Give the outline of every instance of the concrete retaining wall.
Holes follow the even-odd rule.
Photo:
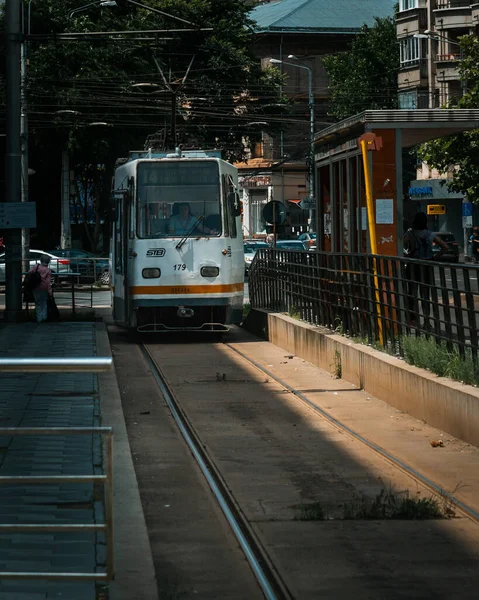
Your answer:
[[[336,375],[340,369],[341,377],[400,410],[474,445],[479,446],[479,389],[440,377],[364,345],[355,343],[324,328],[313,327],[283,314],[252,309],[244,323],[245,328],[262,337],[266,337],[272,343]]]

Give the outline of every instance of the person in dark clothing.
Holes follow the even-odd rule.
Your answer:
[[[407,302],[409,313],[409,320],[411,325],[415,326],[419,310],[418,298],[421,299],[423,317],[427,318],[430,313],[430,289],[434,282],[434,275],[432,264],[427,263],[433,259],[433,243],[437,244],[444,250],[448,250],[447,243],[429,231],[427,224],[427,215],[423,212],[419,212],[414,217],[412,227],[404,233],[404,257],[416,259],[417,262],[405,264],[405,271],[407,282]]]
[[[476,225],[473,229],[473,230],[472,234],[469,240],[471,244],[471,253],[472,259],[475,263],[479,263],[479,229]]]

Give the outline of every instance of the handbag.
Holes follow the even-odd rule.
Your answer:
[[[37,265],[36,269],[25,276],[24,284],[24,288],[29,292],[33,292],[40,284],[42,280],[40,272],[38,271],[39,265]]]
[[[47,301],[47,319],[50,321],[60,321],[60,313],[53,295],[49,295]]]

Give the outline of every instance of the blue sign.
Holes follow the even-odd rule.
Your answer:
[[[471,202],[463,202],[462,205],[462,216],[464,217],[468,217],[473,215],[473,206]]]
[[[432,196],[433,192],[433,188],[431,187],[417,187],[413,188],[409,188],[409,195],[412,196]]]

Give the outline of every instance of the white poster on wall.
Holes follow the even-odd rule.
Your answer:
[[[376,199],[376,224],[394,224],[394,206],[393,199]]]

